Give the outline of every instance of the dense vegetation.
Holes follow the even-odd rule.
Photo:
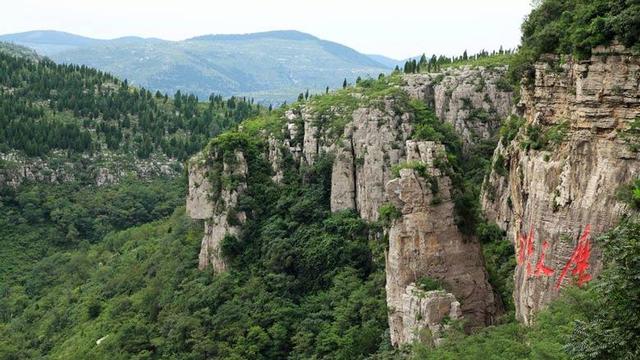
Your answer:
[[[211,138],[232,125],[259,112],[259,107],[244,99],[232,98],[226,100],[219,96],[212,95],[207,103],[199,103],[198,98],[178,91],[172,99],[159,93],[153,94],[147,90],[129,86],[126,80],[122,82],[108,74],[84,66],[68,65],[58,65],[47,59],[35,59],[22,56],[13,47],[2,45],[8,51],[0,51],[0,151],[19,150],[30,156],[44,156],[54,149],[66,150],[70,152],[90,154],[105,149],[135,154],[138,158],[147,158],[153,152],[159,152],[171,157],[183,160],[203,147]]]
[[[368,243],[369,226],[351,212],[330,214],[328,203],[331,159],[323,156],[313,167],[300,169],[288,168],[284,185],[277,186],[269,180],[271,168],[260,156],[248,155],[252,175],[247,192],[240,201],[239,210],[249,208],[253,210],[243,233],[236,239],[225,239],[224,250],[232,266],[229,273],[216,276],[197,270],[197,255],[201,235],[201,224],[194,224],[185,217],[183,207],[177,210],[171,219],[107,235],[101,241],[73,250],[56,252],[28,270],[18,284],[2,289],[2,324],[0,329],[0,353],[7,358],[48,356],[80,359],[109,357],[118,359],[176,357],[183,358],[299,358],[326,357],[342,359],[361,357],[389,347],[385,334],[386,324],[382,243]],[[260,144],[255,138],[239,133],[217,138],[219,147],[240,146],[250,155]],[[108,335],[98,347],[94,342]]]
[[[498,51],[489,52],[484,50],[476,54],[468,55],[466,49],[461,56],[455,56],[451,57],[443,55],[437,56],[435,54],[428,58],[424,53],[418,60],[414,59],[406,61],[402,70],[405,73],[438,72],[445,68],[465,66],[465,65],[490,67],[495,66],[503,66],[509,63],[513,57],[514,51],[510,49],[504,50],[501,46]],[[399,67],[396,67],[396,71],[400,71]]]
[[[564,54],[572,54],[581,59],[590,56],[592,48],[599,45],[606,45],[615,40],[629,48],[637,47],[640,42],[640,4],[635,0],[594,0],[590,1],[578,0],[544,0],[530,13],[522,26],[522,51],[531,51],[536,58],[545,53]]]
[[[7,231],[20,239],[6,257],[22,252],[26,255],[8,261],[7,273],[14,275],[2,290],[1,300],[6,311],[2,315],[2,353],[18,357],[30,357],[101,358],[108,354],[116,358],[157,358],[177,356],[181,358],[361,358],[376,354],[393,354],[389,344],[383,272],[385,239],[371,234],[379,234],[381,224],[364,222],[353,212],[329,213],[329,200],[332,157],[323,154],[313,166],[297,166],[291,157],[285,157],[283,185],[273,184],[271,166],[261,155],[267,145],[260,131],[267,130],[278,136],[283,125],[283,109],[245,122],[240,127],[215,137],[205,150],[229,159],[234,150],[243,149],[249,168],[248,186],[234,212],[246,211],[248,219],[240,235],[225,237],[221,248],[231,271],[217,276],[195,270],[201,227],[188,220],[179,208],[171,219],[123,230],[167,215],[182,191],[162,193],[150,183],[142,187],[130,182],[91,193],[71,186],[47,187],[26,184],[15,194],[7,193]],[[487,168],[487,162],[469,156],[490,156],[475,150],[473,155],[463,154],[460,140],[451,126],[443,124],[421,102],[411,101],[397,87],[398,75],[377,80],[361,80],[356,87],[306,100],[321,120],[321,129],[337,137],[349,120],[345,115],[359,105],[378,106],[385,97],[395,97],[399,109],[415,114],[414,139],[438,140],[446,144],[452,166],[445,169],[455,181],[459,226],[471,236],[480,222],[478,202],[479,182]],[[501,233],[484,232],[483,242],[502,247],[486,252],[496,264],[494,276],[508,278],[511,268],[500,273],[500,256],[512,249]],[[228,186],[233,179],[222,179],[218,171],[209,173],[214,188]],[[34,264],[22,261],[35,251],[47,256]],[[27,242],[42,233],[50,234],[40,242]],[[98,347],[94,341],[107,336]],[[16,228],[12,222],[25,224]]]
[[[182,204],[184,200],[186,181],[180,177],[175,179],[155,179],[148,181],[140,181],[136,179],[126,179],[118,184],[98,188],[78,182],[72,182],[58,185],[37,183],[27,183],[16,189],[4,187],[0,194],[0,237],[3,241],[3,246],[0,252],[0,274],[4,287],[20,280],[20,276],[41,259],[57,251],[76,248],[99,242],[108,233],[115,230],[121,230],[144,223],[150,222],[170,215],[175,207]]]
[[[538,0],[533,10],[525,20],[522,26],[522,42],[517,54],[510,63],[511,82],[518,83],[523,77],[531,78],[532,64],[546,54],[572,55],[579,59],[584,59],[590,56],[593,47],[600,45],[610,45],[615,40],[635,52],[640,51],[640,4],[635,0],[595,0],[591,1],[577,0]]]

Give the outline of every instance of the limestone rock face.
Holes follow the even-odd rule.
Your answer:
[[[393,101],[387,101],[383,109],[371,108],[359,108],[352,115],[352,122],[345,128],[343,140],[335,145],[335,156],[332,175],[331,206],[332,212],[347,209],[356,209],[363,219],[374,220],[378,218],[378,210],[384,201],[384,184],[390,179],[392,166],[398,164],[404,151],[404,142],[410,135],[412,130],[410,114],[396,112]]]
[[[313,165],[320,154],[331,154],[334,158],[332,173],[331,208],[333,212],[353,208],[365,219],[374,220],[378,215],[378,209],[384,200],[384,184],[389,180],[392,166],[400,162],[404,149],[404,141],[410,137],[412,130],[412,116],[404,106],[390,97],[373,106],[345,109],[333,107],[323,114],[319,114],[311,107],[304,107],[297,111],[288,111],[286,115],[288,123],[287,136],[285,140],[293,158],[307,165]],[[344,118],[346,123],[339,131],[322,125],[330,122],[330,118]]]
[[[591,60],[580,62],[569,61],[562,65],[557,59],[549,59],[553,65],[542,63],[536,65],[534,86],[523,89],[520,107],[525,125],[510,143],[501,143],[494,153],[494,170],[483,186],[482,205],[487,217],[506,230],[515,245],[518,264],[516,271],[514,296],[517,318],[530,324],[532,315],[558,296],[561,289],[573,282],[584,284],[598,274],[601,268],[600,253],[592,242],[593,238],[615,225],[627,208],[616,199],[616,189],[640,175],[640,157],[625,142],[622,135],[631,122],[640,115],[640,57],[632,55],[620,47],[606,48],[595,48]],[[557,140],[534,149],[527,125],[543,134],[553,134]]]
[[[400,169],[400,177],[386,183],[386,198],[402,215],[392,223],[388,233],[389,247],[386,259],[386,290],[392,344],[397,345],[402,344],[413,329],[406,329],[406,324],[416,323],[415,314],[405,312],[404,296],[410,283],[418,283],[421,278],[427,277],[441,281],[444,285],[461,303],[461,310],[470,328],[476,328],[492,323],[498,310],[495,301],[484,266],[479,243],[474,239],[466,239],[459,230],[454,220],[454,205],[451,198],[451,180],[435,166],[435,159],[441,164],[446,162],[444,146],[433,142],[421,142],[407,141],[407,161],[421,161],[425,166],[426,172],[423,176],[413,169]]]
[[[333,107],[325,114],[316,114],[313,108],[304,107],[297,111],[288,110],[287,115],[290,138],[285,141],[293,145],[299,131],[303,130],[301,145],[302,155],[297,157],[296,148],[290,147],[294,158],[301,157],[307,165],[313,164],[319,153],[329,153],[335,156],[332,174],[331,209],[335,211],[354,208],[365,220],[375,220],[378,216],[378,209],[384,201],[385,183],[391,179],[391,168],[405,159],[405,141],[410,138],[413,130],[412,113],[395,99],[387,97],[382,103],[350,110]],[[512,106],[512,92],[499,89],[497,84],[507,69],[463,68],[447,70],[441,74],[410,74],[403,77],[402,89],[412,98],[423,101],[435,109],[441,119],[454,125],[467,144],[475,143],[479,139],[485,139],[495,134],[502,118],[508,114]],[[333,133],[321,125],[328,122],[327,117],[344,117],[349,119],[341,133]]]
[[[396,339],[397,344],[406,344],[417,341],[430,346],[439,346],[444,340],[443,336],[445,331],[449,328],[448,321],[462,319],[462,313],[460,309],[460,304],[456,299],[454,295],[441,290],[425,291],[419,289],[412,283],[406,287],[401,299],[401,308],[397,311],[402,314],[400,317],[402,321],[401,331]]]
[[[197,160],[192,160],[188,170],[188,190],[186,206],[186,212],[191,218],[200,220],[207,219],[213,216],[213,208],[214,204],[212,200],[211,185],[209,181],[206,165],[203,159],[199,159]]]
[[[154,177],[175,177],[181,173],[181,165],[176,159],[170,159],[163,155],[153,154],[152,158],[146,159],[131,159],[127,155],[105,150],[91,154],[83,154],[81,159],[76,161],[69,160],[65,151],[53,150],[45,157],[31,157],[16,151],[0,152],[0,188],[6,187],[15,188],[26,181],[56,184],[66,183],[76,181],[78,177],[89,176],[93,178],[95,186],[103,186],[117,183],[122,179],[132,175],[143,180]]]
[[[199,269],[203,270],[210,266],[217,273],[225,271],[226,265],[221,253],[221,243],[226,236],[237,236],[240,230],[240,226],[246,221],[246,214],[242,212],[237,212],[233,209],[237,206],[238,197],[246,188],[246,177],[248,173],[247,163],[242,152],[236,150],[234,154],[235,161],[231,164],[222,160],[220,155],[213,155],[211,159],[204,159],[202,153],[191,160],[189,168],[189,192],[187,198],[187,212],[191,218],[205,220],[205,231],[199,256]],[[220,171],[219,178],[235,179],[230,182],[236,185],[228,186],[221,186],[215,190],[209,179],[209,171]],[[222,167],[213,166],[209,161],[222,162]]]
[[[501,80],[507,69],[506,67],[491,68],[475,67],[461,67],[463,68],[447,69],[441,73],[413,74],[405,75],[406,83],[405,90],[413,97],[421,100],[434,109],[438,118],[453,125],[456,130],[461,136],[465,145],[477,142],[478,139],[488,139],[499,128],[501,120],[510,114],[513,102],[513,93],[507,88],[500,86]]]
[[[282,168],[283,155],[281,146],[279,142],[272,136],[270,136],[268,142],[268,158],[272,168],[274,174],[271,179],[276,183],[280,183],[283,179],[284,175]]]
[[[443,113],[447,121],[459,126],[458,131],[469,133],[466,144],[491,136],[497,128],[492,122],[511,108],[511,93],[498,91],[496,83],[501,75],[500,70],[468,70],[461,71],[466,80],[455,80],[457,70],[444,75],[440,82],[448,86],[441,89],[435,74],[410,75],[394,85],[394,94],[365,100],[363,93],[340,94],[342,101],[339,105],[314,107],[313,100],[289,109],[284,113],[282,134],[265,134],[267,145],[262,156],[270,162],[275,183],[281,180],[283,159],[292,159],[297,167],[313,166],[324,154],[333,157],[330,203],[332,211],[354,209],[364,219],[371,221],[378,220],[380,207],[386,202],[392,202],[403,214],[389,229],[389,251],[387,255],[387,298],[392,340],[396,345],[414,340],[416,335],[429,331],[434,344],[440,342],[445,317],[456,318],[460,312],[473,328],[490,324],[499,310],[488,282],[479,245],[474,239],[465,239],[455,224],[450,179],[437,168],[435,164],[447,164],[443,146],[432,142],[411,141],[415,120],[411,105],[407,100],[411,98],[429,102]],[[245,185],[213,194],[208,190],[215,184],[205,183],[210,176],[199,175],[196,167],[190,173],[189,213],[194,217],[207,220],[200,258],[200,269],[212,265],[218,271],[225,270],[219,249],[223,236],[237,234],[239,227],[229,224],[228,209],[232,209]],[[440,280],[450,294],[436,292],[428,298],[412,298],[415,289],[406,287],[426,276]],[[425,173],[407,169],[400,171],[400,178],[394,179],[392,167],[405,162],[421,162],[427,169]],[[449,100],[463,105],[444,105],[443,97],[436,97],[436,90]],[[211,160],[215,156],[209,153],[204,172],[212,172]],[[215,203],[218,198],[225,199],[220,203]],[[486,116],[479,122],[477,116]]]

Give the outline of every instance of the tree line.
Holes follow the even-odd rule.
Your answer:
[[[79,153],[92,153],[106,148],[111,150],[131,152],[144,159],[155,151],[180,159],[185,159],[203,147],[210,138],[242,120],[260,113],[261,107],[251,99],[234,97],[226,99],[219,95],[211,95],[207,102],[200,102],[196,96],[178,91],[173,97],[141,88],[130,86],[127,80],[121,81],[109,74],[84,66],[55,63],[47,59],[31,59],[0,53],[0,151],[19,150],[30,156],[43,156],[56,149]]]

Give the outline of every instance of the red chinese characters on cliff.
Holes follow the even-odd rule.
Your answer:
[[[576,277],[578,286],[581,286],[592,279],[591,275],[587,271],[589,265],[589,261],[591,253],[591,244],[589,240],[590,232],[590,225],[587,225],[583,233],[580,238],[578,243],[571,257],[567,262],[562,271],[556,283],[556,289],[559,289],[569,270],[571,270],[571,274]]]
[[[534,263],[535,245],[533,228],[532,226],[527,234],[520,234],[518,238],[518,253],[517,260],[519,266],[525,266],[525,272],[527,277],[553,276],[555,270],[545,264],[545,259],[549,246],[548,240],[542,241],[542,248],[538,259]],[[591,244],[589,240],[590,232],[590,225],[587,225],[576,246],[571,256],[562,269],[555,285],[558,290],[569,272],[577,279],[578,287],[593,279],[587,271],[589,267],[589,261],[591,254]]]
[[[522,265],[526,263],[526,272],[527,276],[551,276],[555,271],[544,264],[545,258],[545,254],[549,245],[547,241],[545,240],[542,245],[542,251],[537,262],[532,269],[532,263],[531,261],[535,251],[534,244],[534,236],[533,227],[531,227],[528,234],[520,234],[519,241],[518,264]]]

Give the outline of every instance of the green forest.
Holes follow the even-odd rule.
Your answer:
[[[210,139],[229,127],[245,119],[260,114],[260,105],[252,105],[252,99],[236,98],[223,99],[220,95],[211,95],[205,103],[193,95],[177,92],[171,96],[130,86],[127,81],[121,81],[108,74],[84,66],[57,64],[45,58],[14,56],[10,51],[0,51],[0,150],[4,152],[15,150],[23,151],[27,156],[45,156],[54,150],[63,150],[69,153],[89,154],[107,149],[132,154],[139,158],[148,158],[151,153],[158,152],[172,158],[184,160],[202,148]]]
[[[84,66],[62,65],[12,46],[0,45],[0,153],[17,152],[29,157],[48,159],[59,153],[72,161],[104,151],[120,152],[145,160],[155,152],[180,162],[201,151],[224,158],[240,149],[245,154],[250,174],[235,211],[249,214],[238,236],[225,236],[221,249],[230,270],[221,274],[198,270],[198,255],[203,234],[202,222],[188,218],[184,205],[187,189],[187,171],[176,177],[127,178],[98,188],[87,176],[65,183],[49,184],[27,181],[16,187],[0,187],[0,359],[537,359],[640,359],[640,182],[619,193],[632,211],[619,225],[594,241],[603,253],[604,270],[596,280],[583,287],[570,287],[528,326],[516,322],[512,295],[515,259],[513,246],[497,225],[487,222],[480,209],[481,183],[491,168],[491,157],[498,141],[512,140],[521,129],[522,120],[515,116],[505,119],[497,136],[464,149],[459,135],[422,102],[411,99],[397,87],[403,73],[434,72],[450,66],[511,66],[507,87],[515,87],[544,52],[587,57],[592,47],[615,40],[635,50],[640,41],[640,3],[635,0],[542,0],[523,23],[521,48],[454,57],[423,57],[386,76],[358,81],[355,85],[319,96],[302,96],[298,102],[275,109],[254,105],[251,99],[212,96],[204,101],[179,91],[171,96],[136,87],[107,74]],[[445,170],[452,181],[457,226],[465,235],[479,238],[490,282],[506,311],[496,324],[471,334],[463,332],[464,323],[455,323],[447,330],[445,345],[435,348],[418,343],[395,349],[390,340],[385,293],[385,255],[387,240],[381,233],[396,210],[387,208],[377,222],[363,221],[355,211],[330,212],[332,155],[322,153],[312,166],[297,163],[289,153],[283,160],[283,181],[273,182],[273,169],[263,154],[269,143],[262,133],[283,128],[285,111],[310,104],[321,114],[335,108],[352,110],[365,101],[374,105],[393,98],[398,113],[411,113],[414,140],[439,141],[445,145],[450,166]],[[349,120],[334,117],[320,125],[339,134]],[[213,183],[223,187],[219,174],[209,174]]]

